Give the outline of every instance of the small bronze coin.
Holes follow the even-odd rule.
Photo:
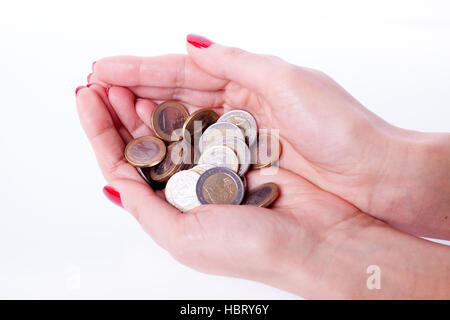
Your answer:
[[[190,141],[191,143],[195,143],[195,139],[197,144],[201,135],[209,126],[213,124],[218,120],[219,116],[217,113],[210,109],[201,109],[196,111],[189,116],[185,122],[183,126],[183,137],[186,141]]]
[[[179,141],[182,137],[182,129],[185,122],[189,115],[189,114],[185,107],[180,103],[173,101],[166,101],[157,106],[152,115],[152,127],[156,135],[162,139],[166,141]]]
[[[166,182],[172,175],[181,170],[184,165],[184,155],[188,152],[187,145],[182,141],[177,142],[173,142],[167,147],[167,151],[164,160],[157,165],[151,168],[150,172],[150,176],[153,181],[160,182]],[[191,148],[190,144],[188,148]]]
[[[163,141],[156,137],[150,136],[144,136],[135,139],[128,143],[125,149],[124,155],[128,162],[132,165],[136,167],[151,167],[158,164],[164,159],[166,152],[166,147]]]
[[[242,205],[250,205],[262,207],[268,207],[278,198],[279,194],[279,190],[278,186],[274,183],[266,183],[259,186],[249,191],[243,201]]]
[[[252,169],[259,169],[271,166],[273,164],[278,161],[280,156],[281,150],[281,146],[279,140],[276,136],[266,133],[260,133],[258,137],[258,141],[257,145],[252,147]]]
[[[216,167],[205,171],[200,177],[196,185],[196,191],[198,199],[201,204],[230,204],[237,205],[241,203],[244,196],[244,186],[240,177],[233,171],[224,167]]]

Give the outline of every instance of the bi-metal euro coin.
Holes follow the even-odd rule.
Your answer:
[[[239,176],[233,171],[224,167],[215,167],[204,172],[200,177],[196,185],[196,191],[198,199],[201,204],[230,204],[237,205],[242,202],[244,195],[244,187],[243,182]]]
[[[128,143],[125,149],[124,153],[125,157],[130,164],[136,167],[151,167],[156,165],[161,162],[164,158],[166,153],[166,147],[163,141],[162,141],[156,137],[150,136],[144,136],[135,139]]]
[[[252,169],[259,169],[268,167],[277,162],[279,159],[281,151],[281,146],[278,138],[274,135],[266,133],[260,133],[258,137],[258,141],[257,145],[253,146],[252,151]]]
[[[184,155],[189,152],[188,147],[190,148],[190,146],[185,145],[184,141],[179,141],[177,142],[172,142],[167,148],[166,155],[162,162],[155,166],[151,168],[150,173],[151,179],[157,182],[166,182],[172,175],[181,170],[184,164]]]
[[[256,142],[257,138],[257,126],[256,122],[254,118],[251,114],[246,111],[242,110],[232,110],[222,115],[217,121],[218,123],[223,122],[228,122],[234,124],[240,128],[244,134],[247,142],[250,147]]]
[[[198,140],[204,131],[218,120],[219,116],[217,113],[210,109],[201,109],[194,112],[188,117],[183,126],[183,138],[187,141],[193,143],[198,143],[197,139]]]
[[[279,190],[278,186],[274,183],[266,183],[259,186],[249,191],[243,201],[242,205],[250,205],[262,207],[267,207],[271,205],[279,196]]]
[[[172,141],[179,141],[182,137],[182,129],[185,122],[189,115],[189,114],[185,107],[180,103],[173,101],[166,101],[157,106],[157,107],[153,112],[151,121],[152,127],[156,135],[162,139],[169,142]]]

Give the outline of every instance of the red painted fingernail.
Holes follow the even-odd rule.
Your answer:
[[[90,80],[90,79],[92,75],[92,73],[90,73],[87,77],[87,81],[89,84]]]
[[[94,71],[94,66],[96,63],[96,62],[95,60],[92,64],[92,71]]]
[[[215,43],[206,38],[198,35],[193,34],[189,34],[187,37],[187,42],[198,48],[207,48],[213,44]]]
[[[80,89],[85,88],[85,86],[78,86],[75,91],[75,96],[77,94]]]
[[[115,204],[121,207],[123,207],[121,200],[121,198],[119,192],[114,189],[114,188],[110,186],[106,186],[103,188],[103,192],[108,199]]]
[[[85,86],[88,88],[94,84],[95,83],[90,83]]]

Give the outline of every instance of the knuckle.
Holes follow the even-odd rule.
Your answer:
[[[186,58],[181,59],[182,63],[178,64],[178,65],[175,76],[175,86],[178,87],[184,87],[186,74]]]
[[[230,47],[226,49],[226,55],[232,58],[238,58],[247,54],[247,52],[239,48],[231,47]]]

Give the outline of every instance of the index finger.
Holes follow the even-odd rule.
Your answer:
[[[212,76],[204,71],[195,64],[189,56],[185,55],[171,55],[167,55],[152,57],[121,56],[103,58],[95,62],[91,82],[99,81],[120,86],[145,86],[154,87],[181,88],[214,91],[223,89],[227,81]]]

